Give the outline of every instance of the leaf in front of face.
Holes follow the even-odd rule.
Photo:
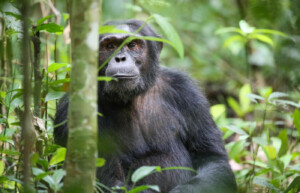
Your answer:
[[[110,25],[102,25],[104,26],[100,26],[99,31],[99,33],[100,35],[105,34],[115,33],[118,34],[118,33],[125,34],[132,34],[132,33],[119,29],[116,28],[116,26]]]
[[[174,47],[175,49],[179,55],[182,60],[184,56],[184,47],[182,42],[178,34],[173,26],[169,23],[167,19],[157,14],[152,15],[154,16],[155,20],[163,31],[169,40],[173,43],[175,47]]]

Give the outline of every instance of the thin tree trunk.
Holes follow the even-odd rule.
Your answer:
[[[22,157],[23,155],[23,184],[25,193],[32,192],[30,181],[31,173],[30,158],[30,154],[34,140],[34,136],[32,120],[32,116],[30,111],[31,97],[31,77],[30,73],[29,52],[29,36],[28,25],[29,1],[27,0],[23,0],[22,3],[23,28],[22,53],[22,62],[24,69],[23,85],[24,93],[24,113],[22,117],[22,136],[23,152]]]
[[[34,107],[34,115],[41,118],[41,95],[42,77],[40,66],[40,47],[41,43],[39,35],[39,32],[38,32],[33,35],[32,39],[34,50],[34,68],[33,73],[34,71],[34,91],[33,95]],[[35,29],[36,28],[33,28],[33,32]]]
[[[69,107],[68,117],[69,135],[67,149],[66,162],[65,160],[67,174],[64,180],[64,192],[81,193],[90,193],[94,192],[94,186],[96,170],[97,150],[97,87],[98,43],[98,39],[99,17],[101,1],[97,0],[79,0],[77,1],[72,1],[70,18],[71,18],[72,65],[70,86]]]

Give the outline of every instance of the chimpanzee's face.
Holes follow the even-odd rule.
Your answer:
[[[162,46],[161,42],[148,41],[141,39],[135,39],[124,45],[99,72],[99,76],[105,76],[112,77],[116,79],[108,82],[99,82],[100,87],[99,88],[100,96],[104,96],[108,100],[128,102],[130,100],[134,97],[147,90],[155,81],[156,74],[158,70],[158,60]],[[118,48],[130,35],[125,33],[123,34],[104,34],[100,36],[99,65],[103,64]],[[128,20],[123,23],[108,23],[108,25],[114,25],[118,29],[129,32],[133,34],[143,25],[143,21],[133,20]],[[157,34],[147,25],[145,25],[136,36],[148,36],[157,37]]]

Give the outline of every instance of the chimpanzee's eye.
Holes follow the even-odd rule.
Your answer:
[[[110,43],[109,42],[106,46],[106,49],[111,50],[115,48],[114,44]]]
[[[130,48],[134,48],[136,46],[136,42],[133,41],[129,43],[128,46]]]

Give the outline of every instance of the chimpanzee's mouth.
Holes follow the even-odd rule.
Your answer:
[[[111,76],[114,78],[121,79],[134,79],[138,78],[138,75],[134,74],[126,74],[122,73],[118,73]]]

